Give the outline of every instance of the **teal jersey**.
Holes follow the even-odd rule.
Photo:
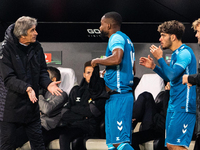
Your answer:
[[[132,90],[134,74],[133,71],[133,67],[135,59],[135,53],[133,44],[128,36],[120,31],[115,32],[117,33],[112,34],[109,40],[106,52],[106,57],[109,57],[114,49],[119,48],[123,50],[123,56],[122,60],[120,64],[115,66],[106,66],[106,72],[104,75],[104,79],[107,86],[112,90],[114,90],[120,93],[126,93]]]
[[[185,85],[182,84],[182,76],[185,74],[189,75],[194,74],[196,74],[196,59],[192,49],[184,44],[182,44],[179,48],[174,51],[171,58],[170,66],[167,66],[163,58],[159,59],[158,61],[161,67],[161,68],[157,67],[153,70],[157,73],[164,79],[167,81],[170,81],[170,98],[168,106],[168,112],[186,112],[195,113],[196,111],[196,86],[193,86],[189,88]]]

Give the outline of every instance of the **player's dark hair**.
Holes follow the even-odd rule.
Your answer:
[[[121,27],[122,22],[122,18],[120,14],[116,12],[109,12],[104,15],[106,19],[107,18],[111,18],[113,20],[113,24],[117,25]]]
[[[171,20],[173,21],[167,21],[158,26],[158,30],[157,31],[161,33],[173,34],[176,35],[177,39],[180,40],[181,40],[185,30],[185,26],[180,22],[176,20]]]

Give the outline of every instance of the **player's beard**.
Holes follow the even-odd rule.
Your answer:
[[[170,48],[172,45],[171,37],[169,37],[169,39],[165,45],[165,47],[162,47],[163,50],[170,49]]]
[[[100,35],[103,40],[107,40],[108,38],[108,33],[102,30]]]

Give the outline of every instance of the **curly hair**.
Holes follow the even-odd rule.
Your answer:
[[[157,31],[161,33],[173,34],[176,35],[177,39],[180,40],[181,40],[185,30],[185,26],[180,22],[176,20],[171,20],[173,21],[167,21],[158,26],[158,30]]]

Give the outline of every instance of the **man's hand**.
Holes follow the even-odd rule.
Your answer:
[[[150,56],[149,54],[147,59],[147,57],[141,57],[139,60],[139,64],[146,67],[147,68],[149,68],[153,70],[154,69],[156,65],[153,60],[154,59],[150,57]]]
[[[91,61],[91,66],[94,67],[98,65],[97,61],[101,58],[96,58]]]
[[[137,119],[132,119],[132,124],[135,120]]]
[[[28,95],[31,102],[33,103],[37,102],[38,99],[37,98],[35,94],[35,91],[30,87],[28,87],[26,91]]]
[[[187,84],[188,88],[189,88],[193,85],[189,83],[188,80],[188,75],[183,75],[182,80],[182,84]]]
[[[106,71],[105,68],[103,71],[102,69],[99,73],[101,78],[103,78]]]
[[[163,57],[163,51],[161,50],[161,46],[158,47],[154,45],[151,45],[150,50],[150,51],[157,60]]]
[[[165,90],[170,90],[170,82],[167,82],[166,87],[165,85]]]
[[[51,92],[52,95],[54,95],[54,94],[58,96],[61,95],[62,91],[63,92],[58,86],[59,83],[60,85],[61,81],[56,81],[58,82],[51,82],[47,88],[49,92]]]
[[[183,75],[182,80],[182,84],[187,84],[188,82],[188,75],[184,74],[186,75]]]
[[[190,88],[192,85],[193,84],[187,83],[188,88],[190,89]]]

